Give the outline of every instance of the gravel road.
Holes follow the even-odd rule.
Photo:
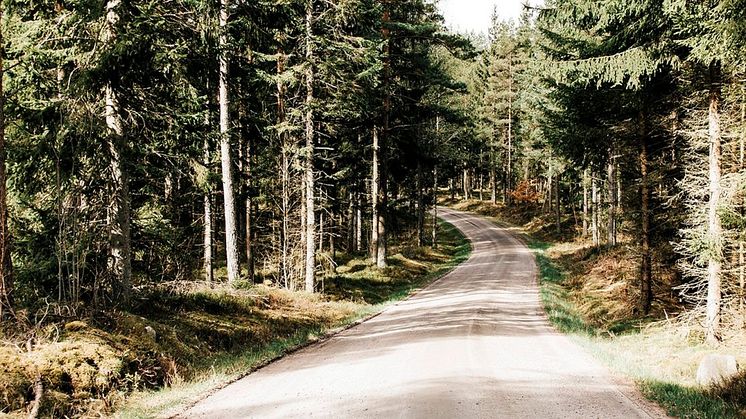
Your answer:
[[[191,418],[298,417],[369,418],[615,418],[665,417],[657,407],[648,403],[627,383],[613,376],[582,349],[551,328],[541,308],[536,280],[536,266],[531,252],[509,232],[478,216],[441,208],[440,215],[464,233],[473,243],[473,253],[468,261],[412,298],[388,309],[379,316],[323,342],[286,357],[211,395],[181,416]]]

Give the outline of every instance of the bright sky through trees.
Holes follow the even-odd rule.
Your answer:
[[[520,15],[523,5],[527,0],[439,0],[439,7],[446,21],[447,26],[458,32],[468,32],[473,31],[486,33],[491,25],[491,17],[495,6],[498,12],[503,19],[517,19]],[[536,0],[529,2],[534,6],[537,2]]]

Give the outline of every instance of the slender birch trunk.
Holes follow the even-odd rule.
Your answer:
[[[130,303],[132,286],[131,275],[130,199],[127,173],[124,167],[123,155],[126,145],[119,99],[113,84],[110,80],[104,88],[105,104],[105,116],[108,133],[106,139],[110,161],[111,190],[112,194],[108,210],[108,222],[110,238],[110,254],[108,268],[115,282],[115,294],[125,306]],[[109,0],[106,5],[106,27],[104,33],[104,44],[110,44],[117,38],[116,26],[119,21],[118,7],[122,4],[120,0]]]
[[[708,344],[717,344],[720,339],[721,285],[722,256],[721,241],[722,229],[719,211],[721,190],[720,186],[721,176],[721,137],[720,114],[721,89],[720,82],[721,78],[719,63],[711,63],[710,68],[710,92],[708,121],[710,146],[709,159],[709,196],[707,234],[711,249],[708,261],[707,280],[708,287],[707,296],[706,321],[705,325],[706,333],[706,340]]]

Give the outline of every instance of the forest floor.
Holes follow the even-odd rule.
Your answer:
[[[510,226],[525,237],[527,243],[535,255],[540,271],[541,292],[545,309],[553,325],[591,353],[614,371],[634,380],[643,394],[666,409],[670,415],[683,418],[733,418],[746,416],[746,373],[718,388],[702,388],[696,384],[696,371],[702,358],[711,353],[736,355],[739,365],[746,365],[746,337],[742,332],[730,334],[717,349],[704,345],[702,328],[691,319],[677,316],[682,310],[673,288],[677,280],[674,270],[656,265],[656,301],[650,316],[641,317],[636,308],[638,298],[636,253],[629,237],[623,237],[621,246],[595,248],[589,240],[576,237],[573,217],[562,220],[563,234],[558,234],[553,216],[544,214],[537,206],[523,205],[510,208],[481,201],[449,201],[453,208],[489,216],[497,225]]]
[[[169,417],[213,391],[234,381],[266,363],[325,337],[381,310],[433,281],[469,257],[470,246],[462,234],[448,224],[442,224],[438,250],[406,244],[392,246],[388,269],[378,269],[362,255],[339,255],[337,272],[324,277],[324,293],[312,295],[245,283],[230,287],[218,284],[190,283],[168,284],[140,292],[133,310],[92,313],[84,318],[48,321],[40,324],[26,343],[18,339],[0,344],[0,416],[27,417],[36,395],[35,384],[41,384],[43,390],[40,413],[41,417],[95,417],[116,414],[121,417]]]

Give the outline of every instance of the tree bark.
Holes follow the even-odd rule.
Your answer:
[[[717,344],[720,339],[721,283],[722,257],[721,241],[722,229],[720,216],[718,212],[720,206],[721,156],[721,128],[720,123],[721,79],[719,63],[713,62],[710,66],[710,91],[708,120],[710,145],[709,158],[709,196],[707,233],[710,252],[708,260],[707,281],[708,286],[707,297],[706,320],[705,326],[706,332],[706,340],[708,344]]]
[[[228,42],[228,27],[230,0],[221,0],[219,19],[220,32],[219,37],[220,52],[219,59],[219,97],[221,163],[224,200],[225,232],[225,242],[228,282],[232,283],[240,277],[236,216],[235,193],[233,174],[230,126],[231,122],[230,117],[229,75]]]
[[[582,188],[583,186],[583,237],[587,237],[589,233],[589,221],[588,217],[589,213],[588,180],[588,170],[586,169],[583,173]]]
[[[555,211],[556,219],[556,225],[557,233],[561,235],[561,210],[560,179],[560,175],[559,171],[555,177],[555,185],[556,207]]]
[[[247,266],[247,280],[251,283],[255,283],[255,270],[254,251],[253,244],[254,240],[253,217],[254,216],[253,181],[252,167],[253,163],[252,158],[253,154],[251,138],[246,138],[245,172],[247,193],[245,201],[245,254]]]
[[[373,147],[371,189],[371,201],[372,217],[371,240],[370,244],[371,258],[375,260],[377,259],[379,243],[379,213],[379,188],[380,184],[379,167],[379,139],[377,127],[374,127],[372,132],[373,136]]]
[[[109,151],[111,184],[111,198],[108,210],[108,222],[110,238],[110,254],[108,267],[114,281],[115,297],[126,306],[130,304],[132,287],[131,276],[131,265],[130,200],[127,173],[124,167],[123,155],[126,144],[119,100],[113,81],[109,80],[104,88],[105,104],[105,116],[108,133],[106,137],[107,146]],[[120,0],[109,0],[106,5],[106,27],[104,33],[104,43],[109,44],[115,41],[117,35],[116,28],[120,18],[118,12],[118,8],[121,4]]]
[[[358,192],[357,195],[356,202],[355,231],[355,250],[358,252],[362,251],[363,233],[362,208],[362,194]]]
[[[380,181],[378,217],[378,241],[376,263],[378,268],[383,268],[387,266],[386,255],[387,257],[387,231],[388,211],[388,174],[386,149],[390,132],[390,117],[392,96],[391,87],[391,43],[390,30],[388,26],[391,20],[389,6],[390,0],[383,0],[384,9],[382,19],[382,36],[385,42],[384,49],[384,68],[383,73],[384,77],[383,86],[385,93],[383,107],[383,122],[382,133],[379,146],[380,146],[379,155],[381,166],[379,176]]]
[[[423,190],[424,186],[423,172],[421,163],[418,160],[417,167],[416,181],[417,197],[417,218],[418,240],[418,246],[424,246],[425,238],[425,211],[424,194]]]
[[[640,155],[639,159],[641,174],[641,251],[640,283],[641,299],[640,304],[641,312],[646,315],[649,314],[652,304],[653,297],[652,286],[652,260],[650,240],[650,222],[651,218],[650,201],[650,187],[648,162],[648,134],[647,117],[644,111],[640,113],[641,122]]]
[[[314,70],[313,28],[314,6],[313,0],[307,0],[305,24],[306,36],[306,94],[305,135],[305,189],[306,193],[305,200],[306,215],[305,270],[305,290],[312,294],[315,290],[315,259],[316,255],[315,242],[315,198],[314,159],[314,143],[315,139],[313,107],[314,97]]]
[[[432,239],[432,244],[433,248],[437,248],[438,228],[438,167],[436,166],[433,172],[433,193],[434,197],[433,200]]]
[[[593,243],[596,247],[600,245],[599,217],[598,189],[597,182],[595,174],[591,174],[592,180],[591,179],[592,186],[592,216],[591,214],[592,222],[592,227]]]
[[[203,163],[208,174],[207,179],[206,190],[203,197],[204,208],[203,233],[203,264],[205,280],[210,283],[214,281],[213,258],[213,229],[212,198],[212,186],[210,176],[212,169],[211,147],[209,139],[209,135],[205,135],[203,143]],[[209,129],[210,125],[210,101],[208,100],[206,104],[205,126]],[[208,82],[208,91],[209,93],[210,87]]]
[[[290,174],[291,166],[289,152],[291,146],[288,135],[284,126],[286,122],[286,111],[285,102],[286,88],[281,77],[278,77],[276,84],[277,106],[277,120],[279,128],[278,134],[281,150],[280,162],[281,192],[281,202],[280,255],[280,271],[281,281],[286,288],[294,288],[290,264],[290,218],[291,214],[290,193]],[[276,71],[278,76],[281,76],[285,71],[286,57],[282,49],[278,49],[278,54]]]
[[[13,292],[14,280],[10,248],[10,237],[8,229],[7,179],[6,164],[5,135],[5,94],[3,82],[4,70],[5,44],[2,29],[0,27],[0,321],[14,316]],[[0,6],[0,20],[2,20],[3,9]]]
[[[609,246],[616,246],[617,242],[617,196],[616,167],[614,154],[616,153],[613,148],[610,151],[609,161],[608,163],[607,186],[609,198],[609,210],[608,225],[607,238]]]

